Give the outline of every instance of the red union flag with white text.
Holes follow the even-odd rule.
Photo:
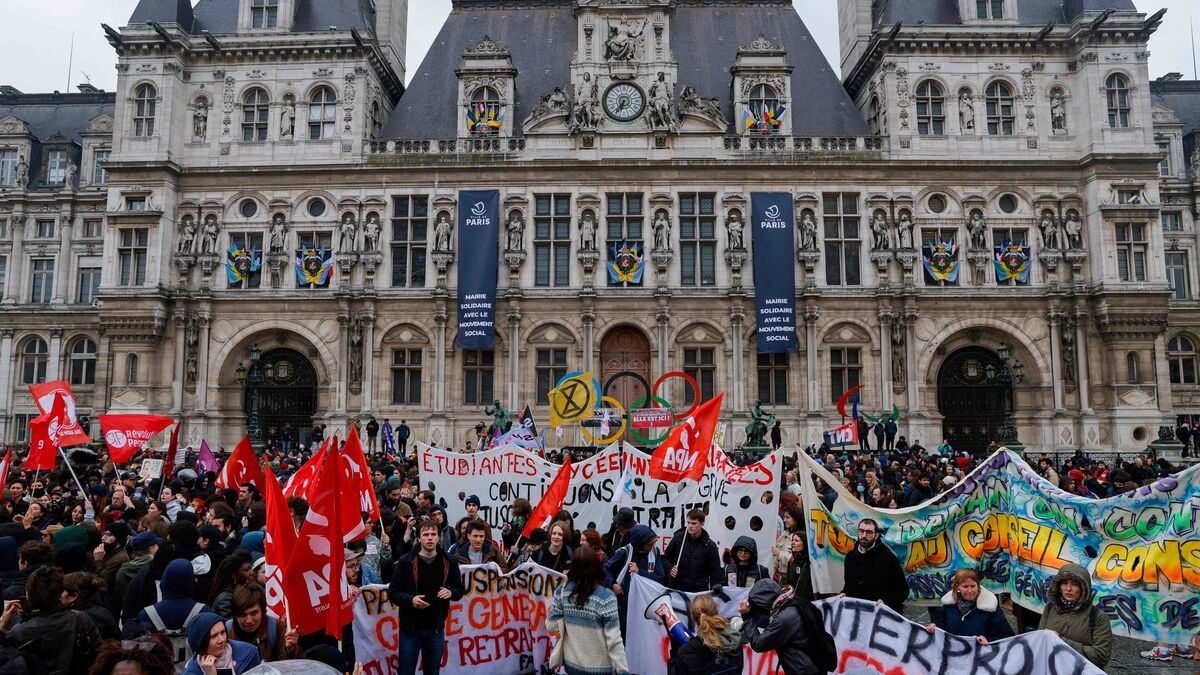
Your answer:
[[[316,487],[320,470],[323,465],[325,456],[336,437],[331,437],[324,440],[317,452],[290,477],[283,489],[284,497],[291,497],[295,496],[302,497],[308,501],[312,501],[311,496]]]
[[[288,506],[273,471],[266,467],[264,471],[265,483],[264,488],[267,518],[264,546],[266,561],[264,571],[266,576],[265,591],[268,609],[278,618],[286,617],[285,598],[283,584],[283,573],[288,554],[294,550],[298,537]]]
[[[326,456],[320,479],[283,576],[284,591],[292,625],[303,634],[324,630],[329,635],[340,638],[342,628],[353,619],[353,603],[345,573],[343,533],[339,528],[343,503],[341,494],[342,473],[338,468],[338,453],[331,451]],[[355,511],[359,529],[363,524]]]
[[[98,418],[111,459],[114,463],[121,464],[129,461],[130,457],[141,448],[153,437],[171,425],[174,420],[162,416],[139,414],[100,414]]]
[[[223,489],[231,488],[237,489],[244,483],[253,484],[261,490],[264,485],[264,479],[248,437],[243,437],[227,460],[225,465],[220,472],[215,482],[216,487]]]
[[[57,380],[45,383],[29,385],[29,389],[38,408],[43,416],[51,413],[57,396],[61,394],[65,407],[65,412],[54,416],[49,425],[49,433],[57,447],[65,447],[90,443],[92,439],[83,430],[77,421],[75,400],[67,381]]]
[[[684,423],[671,431],[666,441],[655,451],[650,463],[650,476],[655,479],[676,482],[686,479],[701,480],[707,466],[713,437],[719,416],[723,398],[723,393],[698,407]]]

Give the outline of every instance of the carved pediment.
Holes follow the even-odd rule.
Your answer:
[[[785,50],[783,46],[775,43],[760,32],[749,45],[740,45],[738,51],[738,55],[747,54],[778,56],[785,54]]]
[[[408,324],[401,324],[390,329],[382,341],[382,344],[389,345],[396,345],[429,344],[430,341],[427,334],[420,328],[414,325]]]
[[[833,327],[826,332],[823,341],[827,343],[865,343],[870,342],[870,336],[865,330],[856,324],[846,323],[842,323]]]
[[[114,121],[112,116],[108,114],[102,114],[90,119],[86,133],[101,133],[108,134],[112,132],[114,127]]]
[[[490,36],[485,35],[480,42],[473,46],[464,50],[464,55],[475,56],[506,57],[510,56],[509,51],[501,46],[490,38]]]
[[[12,115],[5,115],[0,118],[0,134],[8,135],[28,134],[28,127],[26,122]]]
[[[563,326],[556,324],[547,324],[539,327],[530,334],[528,342],[532,343],[543,344],[558,344],[565,345],[572,344],[576,341],[573,333]]]
[[[680,331],[677,337],[677,342],[692,345],[713,345],[722,343],[725,340],[722,334],[712,327],[706,324],[697,323],[686,327]]]

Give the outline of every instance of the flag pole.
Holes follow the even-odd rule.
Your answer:
[[[93,507],[92,507],[90,499],[87,498],[87,494],[83,487],[66,454],[64,449],[62,447],[58,447],[59,452],[62,456],[66,465],[80,492],[84,499],[85,509],[85,513],[90,510],[93,514],[93,519],[95,512]]]

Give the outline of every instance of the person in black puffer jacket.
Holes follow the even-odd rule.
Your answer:
[[[18,648],[24,656],[38,665],[31,672],[49,675],[64,675],[82,671],[90,665],[100,645],[100,636],[94,624],[86,614],[63,605],[61,599],[64,590],[62,569],[42,565],[35,568],[29,579],[25,597],[21,602],[8,605],[0,619],[0,629],[9,644]],[[18,612],[23,612],[24,622],[10,628]]]
[[[704,592],[724,583],[719,551],[716,545],[703,527],[705,519],[703,511],[699,509],[693,509],[687,515],[687,527],[675,532],[664,554],[667,570],[666,577],[667,587],[684,592]]]
[[[741,536],[734,542],[724,573],[724,585],[740,588],[751,588],[758,580],[771,578],[770,572],[765,566],[758,564],[757,544],[750,536]]]
[[[748,596],[739,603],[738,609],[744,619],[743,639],[755,652],[762,653],[774,651],[784,675],[814,675],[826,672],[815,665],[809,654],[811,640],[815,637],[806,634],[804,621],[794,600],[777,602],[783,591],[776,582],[770,579],[763,579],[753,585]]]

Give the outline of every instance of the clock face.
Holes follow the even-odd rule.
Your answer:
[[[629,122],[639,117],[643,112],[645,105],[645,97],[641,89],[634,84],[626,83],[617,83],[608,88],[604,96],[604,105],[606,113],[614,120],[622,122]]]

